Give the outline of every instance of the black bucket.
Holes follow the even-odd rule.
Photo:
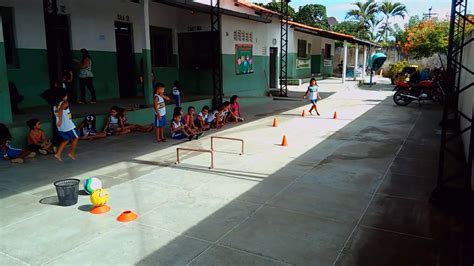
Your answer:
[[[78,199],[79,186],[80,180],[76,179],[63,179],[65,180],[60,180],[55,182],[54,185],[56,188],[57,193],[60,207],[61,206],[69,206],[73,205],[77,203]]]

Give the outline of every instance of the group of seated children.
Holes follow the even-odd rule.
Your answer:
[[[144,126],[136,124],[130,124],[127,117],[126,113],[126,109],[116,106],[112,106],[110,110],[110,115],[106,118],[103,131],[99,132],[96,128],[96,117],[92,114],[87,115],[84,119],[79,125],[78,129],[79,131],[80,139],[87,140],[97,139],[104,138],[108,136],[126,134],[132,132],[150,132],[154,129],[152,125]]]
[[[240,110],[239,99],[238,95],[233,95],[230,100],[223,103],[215,110],[211,111],[208,106],[204,106],[195,118],[196,109],[192,105],[188,109],[186,115],[184,115],[180,103],[175,100],[176,106],[173,113],[173,117],[170,124],[171,130],[171,137],[174,139],[179,139],[188,138],[188,140],[197,139],[206,131],[212,128],[216,129],[221,128],[228,122],[242,122],[243,120]],[[164,129],[166,126],[166,106],[165,101],[171,98],[165,95],[164,94],[165,87],[163,83],[156,83],[154,91],[154,115],[155,137],[157,142],[166,142],[164,135]]]

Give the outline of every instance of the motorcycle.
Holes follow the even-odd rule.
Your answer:
[[[438,102],[442,104],[444,100],[444,92],[441,85],[438,76],[432,80],[427,80],[421,81],[417,83],[412,83],[404,81],[397,82],[393,90],[396,91],[393,97],[394,103],[400,106],[405,106],[409,104],[416,99],[420,104],[426,100],[431,100],[434,102]]]

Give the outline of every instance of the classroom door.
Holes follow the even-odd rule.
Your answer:
[[[62,79],[62,74],[64,70],[72,70],[72,57],[70,45],[70,34],[69,17],[65,15],[53,14],[48,14],[48,18],[45,25],[46,29],[47,50],[48,62],[48,67],[51,85],[54,81],[59,83]]]
[[[120,98],[128,98],[136,96],[137,91],[134,76],[135,76],[134,67],[134,62],[132,28],[132,24],[129,23],[115,22],[116,51],[118,77],[119,83]]]
[[[269,76],[269,82],[270,88],[277,88],[277,62],[278,48],[274,47],[270,47],[270,57]]]

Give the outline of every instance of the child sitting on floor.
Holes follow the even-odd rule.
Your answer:
[[[115,106],[112,106],[110,110],[110,114],[106,121],[104,128],[104,132],[109,136],[114,135],[120,135],[130,133],[130,129],[125,128],[122,117],[119,116],[119,107]]]
[[[97,132],[96,125],[96,117],[92,114],[88,114],[85,118],[80,124],[78,128],[81,141],[82,140],[90,140],[104,138],[107,136],[106,132]]]
[[[121,117],[124,125],[126,129],[128,129],[133,132],[150,132],[153,130],[153,126],[154,125],[150,124],[147,126],[145,126],[137,124],[130,124],[126,113],[127,109],[123,108],[119,108],[119,117]]]
[[[196,126],[198,128],[203,131],[206,131],[210,129],[210,127],[208,123],[207,123],[209,112],[209,107],[206,105],[202,107],[201,111],[197,116],[194,122],[194,123]]]
[[[181,121],[182,118],[180,113],[174,113],[173,115],[173,119],[171,123],[171,137],[174,139],[182,139],[186,137],[191,141],[192,139],[195,135],[191,131],[187,129]]]
[[[27,138],[28,146],[28,150],[35,152],[38,152],[44,155],[50,154],[54,154],[55,150],[50,140],[46,137],[45,132],[42,130],[40,120],[35,118],[27,121],[26,123],[30,130]]]
[[[209,114],[208,117],[207,121],[211,128],[218,129],[223,127],[222,114],[224,111],[224,106],[222,103],[218,108]]]
[[[202,136],[203,134],[202,130],[197,127],[194,122],[194,119],[195,109],[193,106],[189,106],[188,108],[188,112],[182,119],[185,126],[189,129],[198,137]]]
[[[237,95],[233,95],[230,99],[229,111],[229,119],[230,121],[239,122],[243,122],[244,120],[244,118],[242,116],[240,111],[239,98]]]
[[[34,158],[37,153],[31,151],[27,149],[18,149],[11,146],[11,141],[12,137],[8,129],[5,125],[0,123],[0,153],[4,160],[8,160],[13,163],[23,163],[25,158]]]

